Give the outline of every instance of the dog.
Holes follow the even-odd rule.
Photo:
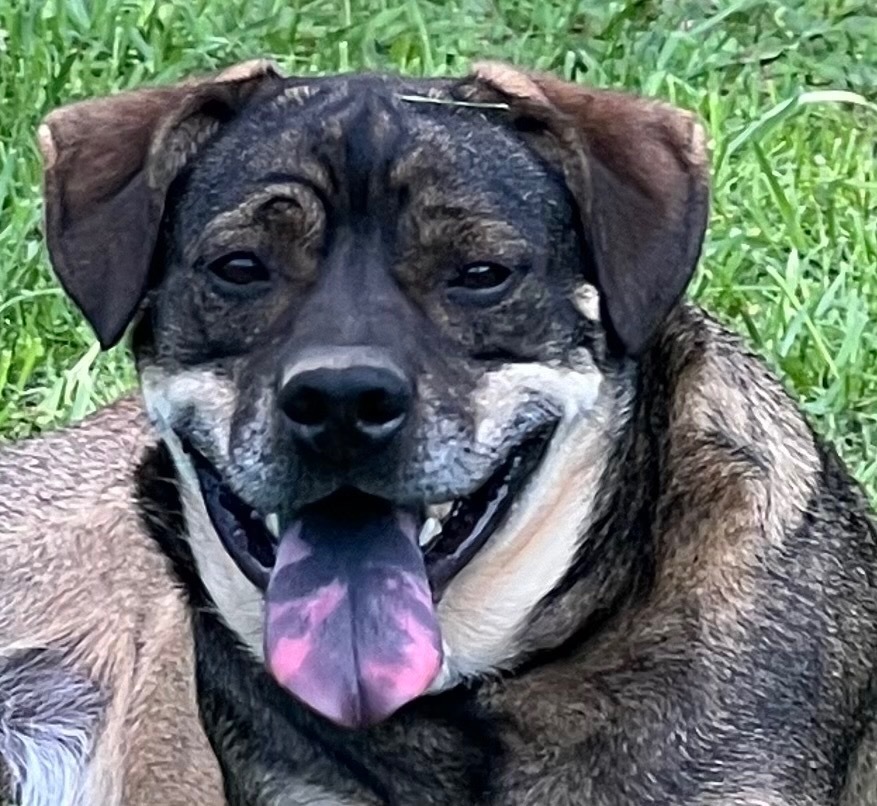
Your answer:
[[[175,582],[166,557],[147,536],[134,503],[136,458],[155,440],[136,400],[127,400],[78,427],[8,447],[0,453],[0,566],[3,581],[0,599],[0,799],[31,806],[152,804],[220,806],[226,802],[218,763],[200,723],[194,673],[194,645],[185,594]]]
[[[57,561],[46,535],[29,552],[32,509],[84,503],[99,526],[113,509],[136,514],[112,548],[140,552],[143,567],[109,569],[101,584],[125,589],[117,612],[128,643],[112,651],[126,661],[149,646],[136,613],[148,613],[169,643],[155,652],[196,679],[197,701],[178,723],[190,738],[203,729],[222,771],[225,799],[235,806],[410,804],[796,806],[877,803],[875,664],[877,657],[877,535],[867,500],[830,446],[816,436],[779,382],[746,345],[683,295],[699,260],[710,204],[704,129],[689,112],[629,94],[593,89],[499,63],[478,63],[465,78],[411,79],[381,73],[287,79],[270,63],[256,61],[211,77],[74,104],[51,113],[41,129],[47,238],[55,274],[107,348],[130,329],[143,398],[99,413],[84,426],[33,442],[40,478],[24,477],[26,505],[6,597],[19,592],[29,567],[76,590],[94,583],[88,569]],[[69,605],[64,603],[3,634],[45,648],[55,674],[73,675],[61,641],[31,636],[67,625]],[[87,719],[101,706],[65,699],[86,744],[100,734]],[[99,528],[80,534],[98,556],[114,536]],[[19,446],[7,461],[3,481],[21,479]],[[93,457],[117,457],[105,470],[80,455],[94,439]],[[64,459],[53,484],[42,470],[56,454]],[[109,676],[110,696],[128,702]],[[137,579],[155,593],[137,598]]]

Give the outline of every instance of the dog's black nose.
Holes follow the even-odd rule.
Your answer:
[[[327,458],[338,461],[348,460],[361,453],[383,447],[402,429],[413,402],[412,385],[401,370],[382,365],[361,364],[342,368],[318,367],[295,372],[287,378],[280,392],[279,403],[290,422],[296,439]]]

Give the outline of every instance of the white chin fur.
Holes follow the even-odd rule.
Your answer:
[[[184,515],[188,529],[188,538],[200,577],[212,599],[217,613],[259,661],[264,661],[263,637],[264,605],[262,592],[246,578],[223,547],[209,517],[194,469],[175,436],[171,434],[164,437],[180,476],[180,489]]]

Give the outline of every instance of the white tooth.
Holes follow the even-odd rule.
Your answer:
[[[419,535],[418,539],[420,546],[427,546],[436,536],[440,534],[442,530],[442,526],[439,520],[433,517],[429,517],[424,524]]]
[[[279,518],[277,513],[271,513],[264,518],[265,524],[268,529],[275,537],[279,537]]]
[[[439,520],[440,521],[444,521],[450,513],[453,507],[453,502],[449,502],[445,503],[431,505],[426,508],[430,516]]]

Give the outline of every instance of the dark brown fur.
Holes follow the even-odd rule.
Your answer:
[[[736,338],[692,308],[683,308],[645,360],[639,382],[643,398],[619,446],[614,472],[599,489],[601,518],[583,544],[592,547],[534,619],[558,620],[558,607],[592,612],[578,633],[552,653],[535,657],[515,674],[431,699],[411,708],[391,724],[354,738],[280,706],[275,685],[241,656],[225,675],[211,665],[234,657],[223,627],[207,616],[201,621],[202,691],[243,804],[270,779],[312,782],[359,803],[437,804],[494,803],[515,806],[644,803],[751,805],[869,804],[875,802],[873,750],[875,631],[877,607],[873,585],[877,547],[863,494],[851,486],[836,454],[818,444],[781,387]],[[176,542],[178,568],[191,570],[181,543]]]

